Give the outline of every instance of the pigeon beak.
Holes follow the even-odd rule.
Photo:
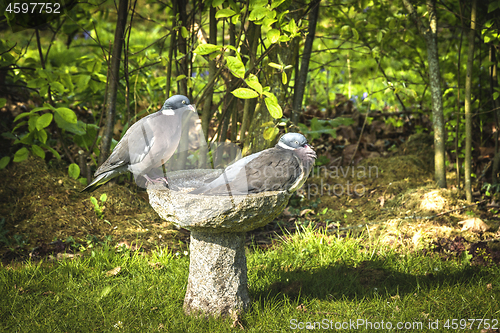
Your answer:
[[[195,104],[191,104],[189,105],[188,106],[188,107],[191,111],[196,112],[196,108]]]

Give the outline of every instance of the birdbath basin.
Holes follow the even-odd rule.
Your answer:
[[[188,283],[184,303],[185,314],[199,314],[215,316],[225,316],[234,311],[244,311],[249,308],[250,301],[247,282],[247,269],[245,251],[245,232],[264,226],[283,211],[291,195],[286,191],[271,191],[248,195],[216,196],[189,194],[187,193],[204,185],[208,181],[219,176],[223,170],[183,170],[167,174],[171,190],[159,185],[151,185],[147,190],[151,205],[161,218],[177,226],[190,230],[190,261]]]

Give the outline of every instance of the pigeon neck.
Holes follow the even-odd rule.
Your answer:
[[[174,115],[176,113],[171,109],[165,109],[161,111],[163,115],[167,115],[166,116],[170,115]]]
[[[293,150],[295,150],[295,148],[290,147],[286,145],[286,144],[280,141],[279,141],[277,145],[278,146],[284,149]]]

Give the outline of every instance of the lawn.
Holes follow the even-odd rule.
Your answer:
[[[498,332],[500,313],[499,301],[500,279],[499,267],[488,260],[488,254],[484,255],[479,266],[465,250],[458,255],[446,256],[426,244],[417,250],[406,247],[390,247],[368,235],[330,234],[315,231],[311,228],[300,228],[295,234],[284,237],[271,248],[264,250],[254,247],[248,248],[249,288],[252,301],[251,310],[237,318],[213,319],[186,317],[182,311],[183,299],[187,282],[189,259],[188,252],[173,252],[161,247],[147,253],[108,245],[89,248],[80,255],[70,256],[61,255],[53,260],[4,265],[0,267],[0,292],[3,296],[0,305],[0,332],[239,332],[289,332],[310,329],[320,330],[367,331],[429,331],[438,332],[453,331]]]

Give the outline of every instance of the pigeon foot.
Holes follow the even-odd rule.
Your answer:
[[[165,185],[165,187],[169,188],[169,186],[168,181],[166,177],[161,177],[153,179],[148,176],[149,175],[144,175],[147,181],[147,183],[149,183],[154,184],[152,185],[164,183]]]

